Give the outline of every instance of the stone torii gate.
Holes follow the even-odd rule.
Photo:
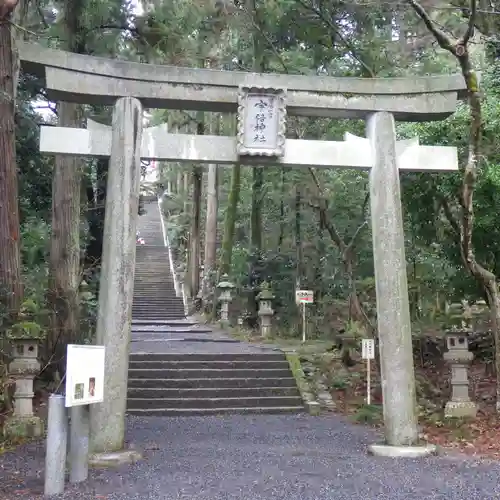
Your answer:
[[[386,444],[385,454],[401,446],[413,453],[420,453],[413,447],[418,441],[412,347],[400,189],[399,170],[426,171],[457,170],[457,148],[420,146],[417,139],[396,142],[395,120],[408,121],[440,120],[455,112],[457,99],[464,96],[465,88],[461,75],[400,79],[368,79],[246,73],[150,65],[86,56],[24,44],[19,47],[23,70],[43,76],[49,98],[63,101],[114,106],[112,128],[90,124],[87,129],[42,127],[41,151],[56,154],[110,157],[97,333],[97,342],[107,347],[104,403],[93,406],[91,416],[91,441],[94,452],[118,451],[124,446],[124,425],[135,255],[135,239],[141,158],[163,160],[226,164],[338,167],[370,169],[370,191],[378,322]],[[227,112],[239,112],[238,137],[200,136],[168,133],[164,126],[142,130],[142,107]],[[294,140],[285,138],[285,114],[304,116],[366,119],[367,139],[347,135],[344,142]]]

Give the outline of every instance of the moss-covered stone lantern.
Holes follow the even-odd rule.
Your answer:
[[[452,418],[471,417],[475,417],[477,412],[476,404],[469,398],[469,390],[468,367],[473,359],[473,355],[468,348],[468,341],[469,329],[452,329],[447,331],[445,335],[448,351],[443,356],[445,361],[449,363],[451,370],[451,382],[452,392],[450,401],[447,402],[445,408],[445,417]]]
[[[220,291],[219,299],[221,304],[221,312],[220,321],[222,326],[229,326],[229,305],[232,300],[232,291],[235,287],[235,285],[229,281],[229,278],[227,274],[225,274],[221,277],[221,281],[218,283],[217,287]]]
[[[259,306],[258,315],[260,319],[261,332],[261,336],[265,338],[271,336],[272,322],[272,318],[274,314],[272,307],[272,301],[274,297],[269,285],[267,282],[263,282],[261,286],[261,290],[257,297],[259,302]]]
[[[19,317],[20,321],[14,324],[7,332],[7,337],[13,344],[13,359],[8,368],[9,376],[15,380],[14,407],[14,414],[7,420],[4,430],[7,437],[37,437],[42,434],[43,428],[41,420],[33,414],[33,380],[40,370],[40,364],[38,360],[38,354],[39,342],[44,338],[45,333],[35,318],[39,311],[37,306],[32,300],[28,300],[22,305]]]

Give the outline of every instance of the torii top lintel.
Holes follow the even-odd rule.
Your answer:
[[[44,77],[48,95],[50,99],[89,104],[110,105],[119,97],[131,96],[140,99],[145,107],[158,108],[229,112],[237,111],[238,89],[240,85],[287,89],[287,114],[303,116],[315,116],[345,118],[363,118],[376,111],[392,112],[397,120],[408,121],[422,121],[443,119],[455,111],[458,98],[464,97],[465,85],[461,75],[451,75],[404,78],[380,78],[376,79],[278,74],[263,74],[190,68],[147,64],[83,55],[46,48],[35,44],[19,43],[19,51],[23,70]]]

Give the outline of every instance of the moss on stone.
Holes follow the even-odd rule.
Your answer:
[[[13,325],[7,332],[7,338],[15,340],[18,339],[40,339],[44,337],[44,332],[41,326],[37,323],[33,321],[23,321]]]
[[[290,369],[295,380],[301,396],[304,403],[310,412],[311,412],[309,407],[310,403],[315,403],[315,401],[311,389],[303,371],[301,366],[300,357],[297,353],[291,352],[285,353]],[[311,414],[317,414],[316,410]]]

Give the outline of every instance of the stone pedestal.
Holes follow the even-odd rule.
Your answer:
[[[443,356],[445,361],[450,364],[451,372],[451,382],[452,392],[450,401],[447,402],[445,408],[445,417],[450,418],[476,417],[477,411],[476,404],[470,399],[469,392],[468,367],[473,359],[473,355],[468,349],[468,330],[451,330],[446,333],[446,341],[448,350]]]
[[[34,339],[13,339],[14,348],[13,352],[14,360],[10,363],[8,368],[10,376],[14,378],[15,382],[14,407],[14,414],[6,421],[4,429],[4,434],[8,437],[38,437],[42,435],[43,431],[43,424],[40,418],[34,415],[33,408],[33,381],[40,369],[40,364],[37,358],[38,354],[38,340]]]
[[[141,167],[140,156],[142,133],[142,105],[137,99],[127,97],[118,99],[114,107],[112,126],[112,144],[108,175],[103,250],[96,335],[96,344],[106,346],[104,386],[104,402],[91,405],[90,412],[91,441],[90,446],[91,453],[112,452],[120,450],[124,447],[128,368],[136,247],[136,228],[137,224]]]
[[[257,298],[259,302],[259,306],[258,315],[260,319],[261,333],[262,338],[266,338],[270,336],[272,332],[272,319],[274,312],[272,308],[272,300],[275,298],[271,291],[268,284],[265,281],[261,286],[261,291],[258,295]]]
[[[229,316],[229,306],[232,300],[232,291],[234,288],[234,284],[231,283],[227,274],[224,274],[221,279],[217,287],[220,291],[219,300],[221,304],[221,308],[220,323],[222,327],[226,327],[230,325]]]

